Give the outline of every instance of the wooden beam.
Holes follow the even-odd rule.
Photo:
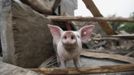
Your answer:
[[[118,41],[119,39],[120,38],[108,37],[103,37],[99,38],[93,38],[91,39],[97,41],[104,40],[114,40]]]
[[[84,51],[88,51],[92,52],[101,53],[111,54],[115,53],[112,51],[103,49],[99,50],[93,49],[81,49]]]
[[[95,74],[106,73],[110,73],[121,72],[134,71],[134,64],[121,64],[123,65],[118,65],[104,66],[90,67],[82,67],[78,69],[74,68],[67,68],[63,69],[59,68],[39,68],[31,69],[31,70],[45,74],[53,74],[57,75],[62,74],[62,75],[67,74]]]
[[[129,56],[133,54],[134,54],[134,51],[132,51],[128,53],[124,56]]]
[[[107,35],[100,38],[93,38],[93,40],[118,40],[122,39],[129,40],[134,40],[134,34],[120,34],[122,35],[118,34],[120,35],[108,35],[107,37]]]
[[[48,16],[47,18],[52,20],[55,21],[106,21],[119,22],[133,22],[134,24],[134,19],[130,18],[120,18],[116,17],[118,18],[114,18],[100,17],[87,17],[75,16],[77,17],[71,16]]]
[[[98,40],[96,41],[103,40],[117,40],[118,41],[122,39],[129,40],[134,40],[134,34],[124,34],[122,35],[115,35],[105,36],[98,38],[92,38],[92,40]]]
[[[116,60],[120,61],[134,64],[134,58],[130,57],[117,54],[111,54],[103,53],[99,53],[87,51],[82,51],[81,56],[90,57],[100,59],[109,59]]]
[[[83,1],[88,9],[90,10],[94,17],[103,17],[101,13],[100,13],[98,9],[92,0],[83,0]],[[105,21],[100,21],[97,23],[99,23],[101,27],[108,35],[115,34],[115,33],[112,29],[110,25],[111,24],[109,24]]]
[[[111,37],[119,38],[126,39],[134,39],[134,34],[126,34],[122,35],[112,35],[108,37]]]

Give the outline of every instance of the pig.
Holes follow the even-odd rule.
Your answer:
[[[48,26],[52,35],[53,39],[53,42],[54,46],[57,56],[57,60],[60,64],[61,69],[62,68],[66,68],[66,62],[70,60],[73,60],[74,64],[75,67],[77,68],[81,66],[80,61],[80,55],[82,48],[82,43],[84,43],[88,42],[88,41],[90,38],[92,32],[94,28],[94,25],[87,25],[81,28],[77,31],[74,31],[70,30],[66,31],[62,30],[59,26],[53,25],[48,24]]]

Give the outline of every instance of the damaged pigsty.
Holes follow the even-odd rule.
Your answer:
[[[89,40],[94,27],[94,25],[87,25],[81,28],[77,31],[64,31],[59,27],[55,25],[48,25],[48,26],[53,37],[53,42],[56,49],[57,57],[57,59],[60,64],[60,65],[61,68],[65,68],[66,66],[66,62],[69,60],[73,60],[75,67],[80,67],[80,53],[82,49],[82,42],[85,43]]]

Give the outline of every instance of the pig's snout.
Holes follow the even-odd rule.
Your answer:
[[[71,33],[73,32],[67,31],[69,32],[66,32],[64,36],[62,38],[62,43],[66,45],[72,45],[77,43],[77,38],[76,40],[75,34]]]
[[[61,42],[63,42],[63,44],[67,45],[71,45],[76,44],[77,40],[76,42],[76,39],[72,39],[69,38],[65,39]]]
[[[66,35],[68,34],[64,35],[62,41],[63,45],[66,50],[71,50],[76,48],[77,46],[77,40],[75,36],[76,35]]]

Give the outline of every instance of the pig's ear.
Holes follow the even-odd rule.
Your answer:
[[[55,25],[51,25],[49,23],[48,26],[52,35],[55,40],[61,39],[60,38],[63,31],[61,28]]]
[[[82,27],[79,31],[81,38],[81,39],[83,43],[87,43],[91,36],[91,32],[92,33],[95,26],[93,25],[89,25]]]

